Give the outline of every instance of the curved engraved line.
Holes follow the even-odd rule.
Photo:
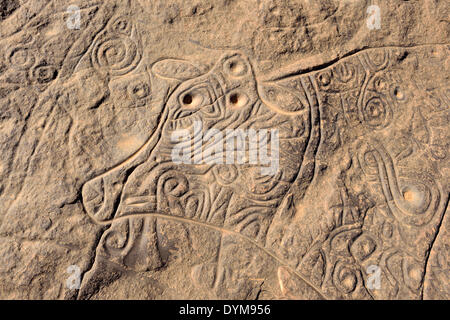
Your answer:
[[[58,77],[67,73],[67,75],[61,77],[62,80],[66,80],[73,75],[74,70],[78,67],[83,58],[95,44],[95,42],[98,36],[106,27],[110,20],[114,14],[114,9],[111,9],[110,6],[105,5],[96,7],[98,11],[95,15],[93,19],[100,17],[94,21],[101,25],[95,29],[93,21],[88,25],[83,33],[69,50],[66,55],[62,64],[61,71],[58,75]],[[79,47],[82,47],[82,53],[76,53],[79,51]],[[86,46],[85,42],[89,42]],[[94,35],[91,34],[93,30]]]
[[[354,76],[357,76],[357,68],[352,61],[343,61],[342,63],[338,63],[334,66],[332,70],[335,75],[337,80],[342,83],[347,83],[351,81]]]
[[[161,115],[158,126],[154,134],[150,136],[146,143],[128,158],[105,172],[95,177],[94,179],[97,178],[106,176],[110,174],[117,169],[127,166],[127,163],[132,162],[133,164],[129,164],[129,166],[133,166],[136,160],[140,158],[148,158],[159,142],[162,135],[162,129],[166,122],[168,115],[168,111],[165,107]],[[93,179],[89,180],[92,181]]]
[[[267,197],[271,197],[277,191],[276,188],[282,184],[289,185],[289,182],[282,180],[282,173],[280,169],[276,175],[272,176],[266,176],[269,178],[264,180],[264,176],[256,179],[254,181],[257,185],[255,186],[266,186],[267,190],[260,191],[256,190],[252,192],[248,195],[244,195],[245,199],[253,200],[257,202],[265,203],[275,199],[263,200],[267,198]],[[277,199],[278,197],[274,198]]]
[[[120,221],[125,219],[134,218],[145,218],[151,216],[164,219],[172,220],[184,223],[191,223],[218,231],[222,233],[229,234],[239,237],[249,242],[260,249],[279,263],[284,266],[290,269],[290,271],[299,277],[303,281],[317,292],[322,298],[326,300],[331,299],[328,297],[318,288],[298,272],[288,265],[289,264],[278,257],[268,250],[267,248],[263,247],[254,240],[250,238],[235,231],[216,226],[206,222],[197,221],[181,217],[175,216],[171,216],[166,214],[153,212],[149,212],[147,213],[136,214],[130,215],[126,215],[115,218],[107,222],[98,221],[93,219],[96,224],[105,226],[110,225],[114,222]]]
[[[131,72],[137,68],[142,61],[142,55],[139,42],[136,43],[133,39],[129,38],[124,39],[130,41],[130,47],[126,46],[125,51],[125,55],[124,60],[120,61],[120,63],[113,64],[109,64],[100,57],[99,58],[100,52],[99,52],[110,40],[124,40],[122,39],[109,36],[102,40],[103,42],[95,44],[92,54],[94,55],[93,64],[95,69],[99,70],[101,72],[105,72],[113,76],[121,76]],[[132,57],[125,56],[131,51]],[[135,46],[135,50],[131,49]],[[133,51],[137,51],[134,54]]]
[[[277,113],[280,114],[291,116],[307,113],[311,107],[312,106],[303,106],[305,107],[298,111],[286,111],[277,106],[265,99],[261,97],[261,93],[260,95],[258,91],[258,95],[261,100],[268,108]],[[295,91],[283,86],[279,85],[275,83],[271,83],[270,85],[289,92],[296,97],[301,104],[302,100]],[[264,85],[260,84],[259,83],[258,87]]]
[[[162,116],[158,126],[154,134],[150,136],[147,142],[130,157],[121,163],[115,166],[109,170],[99,175],[88,181],[82,186],[81,191],[85,188],[87,184],[92,182],[97,179],[103,179],[107,182],[110,182],[109,179],[112,175],[113,180],[117,180],[122,173],[130,170],[142,163],[147,159],[160,141],[162,134],[162,127],[165,125],[168,114],[167,108],[164,108]],[[92,218],[96,220],[93,216],[96,213],[91,213],[86,207],[83,200],[81,203],[84,211]],[[118,198],[121,201],[123,190],[123,188],[127,182],[126,179],[123,183],[122,189],[119,193]],[[112,181],[111,185],[112,184],[117,181]],[[102,207],[104,206],[105,202],[103,202]],[[144,158],[144,160],[140,159]],[[123,169],[124,171],[120,170]]]
[[[321,139],[320,134],[321,130],[320,125],[320,98],[317,84],[310,75],[309,79],[312,85],[316,92],[316,97],[317,107],[313,102],[313,100],[309,92],[306,88],[303,78],[299,77],[302,86],[309,102],[310,106],[308,116],[309,114],[309,135],[307,139],[308,142],[302,159],[300,167],[289,189],[286,193],[285,196],[280,199],[280,202],[284,200],[287,196],[293,189],[297,189],[297,193],[296,200],[300,200],[303,196],[305,191],[298,180],[304,176],[305,158],[308,162],[308,164],[312,162],[314,165],[315,158],[315,154],[319,147]],[[268,228],[270,230],[270,224]]]
[[[172,58],[160,58],[152,64],[151,68],[156,75],[160,78],[165,80],[172,81],[175,79],[179,81],[186,81],[203,75],[199,68],[188,60]],[[173,62],[181,64],[186,64],[191,65],[189,66],[194,68],[197,73],[193,76],[176,78],[163,75],[163,73],[156,70],[158,66],[165,66],[163,65],[169,62],[169,60],[171,65]]]
[[[389,248],[383,253],[381,257],[380,266],[385,272],[386,277],[393,287],[397,295],[399,288],[399,282],[393,273],[389,268],[388,264],[388,260],[392,257],[397,254],[401,254],[401,250],[398,250],[400,249],[393,247],[395,248]]]
[[[196,107],[189,107],[192,109],[192,113],[187,116],[183,117],[178,116],[184,111],[186,111],[186,109],[178,103],[170,121],[176,121],[192,117],[203,109],[212,106],[222,98],[226,94],[222,84],[215,74],[210,72],[193,79],[183,81],[181,84],[190,84],[183,91],[179,92],[178,96],[174,97],[179,101],[180,97],[186,93],[195,90],[199,90],[203,89],[207,91],[207,95],[206,100],[210,100],[212,102]],[[224,112],[219,108],[218,112],[209,115],[210,118],[214,118],[222,116]],[[217,82],[221,88],[220,92],[217,92],[212,84],[215,82]],[[193,81],[196,80],[194,83],[188,81]]]
[[[370,49],[364,52],[361,56],[361,57],[365,62],[369,69],[373,71],[379,71],[385,69],[389,64],[390,53],[392,53],[387,49],[382,49],[376,48],[374,49]],[[376,53],[380,52],[381,50],[383,53],[383,60],[380,64],[374,63],[369,55],[369,54],[374,52]]]
[[[281,203],[285,196],[283,195],[278,195],[280,196],[273,195],[273,191],[270,195],[270,191],[265,194],[257,195],[259,194],[251,194],[251,196],[243,194],[242,197],[250,202],[255,205],[267,208],[273,208],[273,206],[277,206]],[[270,197],[270,199],[265,199],[266,197]],[[286,186],[289,183],[285,183]]]
[[[124,230],[120,230],[109,229],[103,233],[102,237],[103,239],[103,249],[106,250],[109,255],[113,255],[114,253],[123,252],[123,256],[127,256],[133,247],[134,229],[132,226],[132,221],[126,219],[125,223],[126,223],[125,227],[125,232],[123,232]],[[123,233],[125,233],[126,242],[123,247],[119,248],[110,247],[107,243],[108,237],[112,235],[117,234],[122,237]]]
[[[225,219],[225,224],[231,226],[237,226],[242,223],[241,222],[250,218],[257,219],[259,218],[257,217],[263,217],[268,216],[267,213],[269,213],[269,215],[272,208],[264,206],[259,206],[255,205],[255,206],[245,208],[231,214]]]
[[[389,123],[387,122],[392,116],[392,110],[389,104],[388,98],[386,96],[386,107],[385,105],[386,111],[386,123],[382,124],[378,126],[371,126],[365,119],[363,108],[364,108],[363,103],[366,99],[367,95],[369,91],[367,89],[371,81],[379,74],[378,72],[371,75],[371,71],[365,70],[365,78],[360,90],[358,97],[357,105],[359,118],[361,122],[362,122],[367,126],[373,128],[373,127],[378,128],[382,128],[387,127]],[[364,66],[363,58],[358,56],[362,65]],[[369,99],[367,102],[371,101]],[[382,95],[381,93],[378,94]]]
[[[205,222],[211,221],[216,217],[217,217],[218,212],[220,215],[220,211],[224,211],[223,215],[222,224],[226,218],[227,209],[229,208],[231,196],[225,189],[224,187],[220,187],[218,193],[217,191],[217,196],[213,195],[210,194],[210,205],[211,209],[210,209],[206,218]],[[210,188],[210,193],[212,193],[211,189]]]
[[[400,193],[396,174],[392,159],[381,151],[373,149],[371,152],[373,153],[378,164],[379,179],[387,203],[391,211],[397,219],[409,225],[420,226],[428,224],[433,218],[435,210],[430,210],[428,214],[424,216],[411,214],[402,209],[402,205],[398,202],[402,197]],[[438,206],[442,208],[441,193],[438,187],[438,193],[435,198],[431,200],[430,206],[433,207]],[[412,223],[405,221],[408,218],[412,219]],[[400,216],[400,212],[405,217]],[[436,208],[439,213],[441,210]]]
[[[333,56],[328,52],[312,56],[305,60],[305,59],[300,60],[301,64],[298,62],[285,66],[282,69],[265,76],[260,80],[267,81],[275,81],[297,76],[300,75],[307,75],[319,71],[323,71],[341,61],[346,61],[367,51],[367,50],[386,49],[413,49],[430,47],[435,46],[448,46],[450,43],[426,43],[422,44],[405,46],[398,46],[390,45],[374,47],[370,47],[362,43],[357,49],[350,49],[345,53],[340,56],[334,52]],[[305,61],[310,62],[308,66],[305,66]],[[316,61],[322,61],[318,64]],[[361,29],[364,33],[365,29]]]
[[[299,189],[299,195],[294,196],[298,199],[303,197],[306,190],[303,190],[304,187],[301,186],[299,180],[304,178],[305,172],[304,172],[306,165],[312,163],[315,169],[315,159],[316,153],[320,145],[321,141],[320,114],[320,98],[319,93],[318,86],[312,76],[310,76],[309,79],[313,87],[316,92],[315,101],[313,99],[310,92],[306,88],[305,81],[301,76],[300,80],[303,88],[306,94],[310,104],[309,121],[310,124],[308,142],[304,155],[302,159],[300,168],[289,191],[292,190],[293,187]],[[308,186],[313,178],[308,182]]]
[[[184,111],[183,108],[178,109],[174,111],[173,117],[168,120],[171,123],[179,124],[182,120],[187,120],[193,118],[199,114],[199,113],[203,115],[209,119],[220,119],[225,114],[222,112],[216,116],[216,114],[214,114],[214,116],[205,115],[205,113],[200,111],[204,108],[210,107],[215,104],[219,103],[219,100],[225,97],[226,93],[223,94],[219,96],[217,96],[213,99],[211,103],[203,105],[196,110],[193,110],[193,112],[187,116],[182,117],[178,118],[179,114]],[[191,128],[193,125],[192,123]]]
[[[48,116],[45,118],[44,127],[40,136],[31,145],[35,145],[24,163],[25,168],[24,169],[27,173],[21,180],[19,183],[19,190],[15,199],[8,203],[6,211],[7,213],[9,210],[22,193],[24,186],[24,181],[28,175],[30,163],[35,156],[35,152],[38,150],[42,143],[42,139],[45,135],[52,122],[55,111],[56,108],[52,104],[47,112]],[[58,73],[57,77],[54,81],[43,93],[39,95],[38,101],[36,101],[35,106],[30,113],[27,119],[33,117],[33,110],[40,110],[46,103],[52,99],[53,94],[50,89],[58,86],[62,80],[63,69],[67,66],[67,60],[76,43],[76,41],[70,48],[68,53],[62,63],[61,72]],[[29,127],[28,123],[26,123],[20,136],[18,146],[19,146],[23,139],[23,137],[27,135]],[[53,2],[49,0],[46,5],[39,11],[39,14]],[[36,13],[36,17],[32,17],[28,24],[37,19],[38,15]],[[7,187],[10,188],[13,182],[9,181]],[[101,9],[105,9],[106,10],[104,5]],[[104,25],[100,28],[104,29]],[[94,15],[97,17],[98,13]],[[0,224],[1,226],[2,220],[1,219]],[[89,44],[92,45],[93,41]]]
[[[339,227],[331,232],[325,242],[326,251],[331,252],[331,248],[333,240],[339,235],[343,234],[344,233],[348,233],[352,231],[358,231],[362,232],[361,227],[362,229],[363,223],[364,222],[357,222],[350,225],[344,225]],[[350,253],[350,247],[351,243],[348,243],[346,247]]]
[[[365,118],[363,112],[363,102],[365,99],[367,92],[367,88],[370,81],[374,76],[370,77],[370,72],[366,70],[365,75],[364,83],[361,87],[358,97],[357,107],[358,109],[359,118],[364,124],[365,122]],[[363,63],[360,57],[358,55],[358,58],[360,58],[360,62]]]
[[[270,124],[270,120],[274,119],[278,115],[275,113],[270,111],[262,110],[262,106],[269,108],[261,99],[258,92],[258,99],[253,106],[250,114],[247,120],[246,120],[241,124],[237,127],[244,129],[252,128],[256,125],[259,130],[264,129],[270,129],[274,127]],[[281,125],[289,122],[290,119],[283,120],[277,120],[277,125]],[[297,138],[299,137],[287,137],[285,138],[279,137],[280,141],[284,140],[288,140]]]
[[[219,172],[218,172],[220,169],[217,164],[212,164],[211,167],[210,171],[211,171],[216,183],[222,187],[228,187],[232,186],[234,182],[236,182],[241,174],[240,174],[239,170],[235,167],[234,167],[236,170],[236,176],[233,180],[229,179],[229,182],[225,181],[228,180],[220,176]]]

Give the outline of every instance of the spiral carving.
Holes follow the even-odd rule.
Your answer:
[[[128,73],[137,67],[141,59],[141,55],[136,42],[128,37],[121,35],[113,36],[107,37],[96,43],[92,55],[92,60],[95,67],[99,70],[114,76],[120,76]]]

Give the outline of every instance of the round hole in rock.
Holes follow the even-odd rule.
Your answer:
[[[190,94],[186,94],[183,98],[183,104],[188,105],[192,104],[193,100],[193,96]]]
[[[247,98],[246,94],[238,92],[233,92],[235,93],[231,93],[228,97],[229,104],[233,107],[242,107],[246,105],[248,101],[248,96]]]
[[[240,99],[238,98],[240,98],[238,94],[236,93],[232,94],[230,97],[230,101],[233,105],[237,105],[238,104]]]

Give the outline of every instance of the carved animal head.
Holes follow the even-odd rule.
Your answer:
[[[172,133],[177,130],[186,130],[195,135],[195,123],[201,123],[202,133],[210,129],[223,132],[229,129],[277,130],[280,141],[280,149],[284,152],[279,158],[276,175],[266,181],[268,186],[254,185],[261,192],[281,180],[288,184],[293,183],[304,161],[309,169],[314,159],[314,154],[319,142],[318,129],[319,123],[317,110],[318,104],[314,94],[309,97],[308,90],[315,91],[314,86],[309,78],[297,79],[301,85],[298,89],[283,88],[275,83],[258,83],[249,59],[240,53],[233,52],[223,55],[209,71],[205,72],[188,62],[170,59],[159,61],[152,66],[152,74],[169,81],[175,81],[175,88],[169,93],[161,114],[159,126],[139,152],[119,166],[95,179],[83,188],[85,207],[91,216],[107,220],[114,216],[114,204],[122,193],[123,183],[129,171],[142,164],[155,162],[157,157],[165,161],[172,161],[171,152],[173,148]],[[258,165],[245,171],[248,179],[257,179],[262,166]],[[306,184],[313,171],[305,169],[300,175]],[[95,194],[100,194],[99,203],[93,205],[96,198]],[[91,192],[93,188],[97,192]]]

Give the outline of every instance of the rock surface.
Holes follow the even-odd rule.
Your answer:
[[[0,0],[0,299],[449,299],[449,254],[450,218],[448,214],[450,164],[449,159],[450,82],[449,1],[278,0],[136,0],[121,1]],[[178,146],[192,146],[181,160],[173,155]],[[227,139],[230,132],[238,133],[236,139]]]

